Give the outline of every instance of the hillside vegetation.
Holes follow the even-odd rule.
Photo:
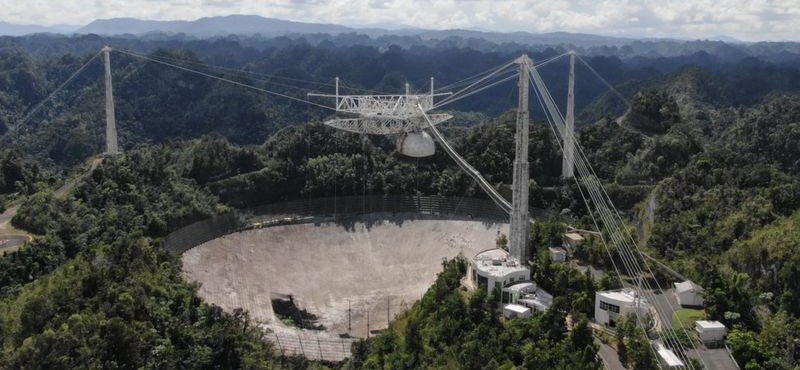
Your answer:
[[[322,364],[277,356],[244,312],[225,313],[197,298],[196,288],[181,279],[179,258],[166,252],[159,238],[183,226],[231,209],[291,199],[368,194],[417,194],[485,197],[476,184],[443,153],[419,160],[398,154],[390,138],[361,136],[336,131],[318,123],[327,113],[114,54],[118,118],[125,155],[106,158],[90,175],[77,178],[74,189],[59,197],[54,193],[79,163],[102,150],[103,130],[99,64],[89,68],[57,100],[20,127],[16,125],[29,109],[90,57],[66,53],[103,40],[90,37],[56,41],[33,37],[3,40],[0,57],[0,204],[21,204],[11,224],[39,236],[31,244],[0,257],[0,367],[11,368],[362,368],[546,368],[593,369],[599,366],[585,318],[591,316],[594,290],[618,285],[610,276],[599,283],[573,269],[552,265],[542,252],[559,241],[559,221],[539,222],[532,232],[534,275],[537,282],[556,296],[556,309],[524,321],[500,321],[488,307],[490,293],[466,294],[457,287],[465,261],[449,261],[426,296],[384,334],[355,345],[353,358],[344,364]],[[707,316],[731,327],[729,344],[744,369],[794,369],[800,358],[793,344],[800,336],[800,225],[800,98],[791,94],[800,88],[796,66],[741,59],[677,68],[674,60],[648,61],[598,57],[589,60],[632,100],[630,110],[609,109],[602,84],[581,86],[580,105],[584,119],[579,141],[614,202],[633,225],[647,196],[656,200],[652,223],[642,235],[641,246],[706,288]],[[178,41],[155,55],[180,62],[216,64],[322,82],[339,75],[361,88],[398,91],[407,79],[417,84],[436,70],[449,83],[506,61],[518,53],[449,48],[319,47],[289,39],[251,46],[232,41]],[[502,193],[509,196],[513,149],[513,85],[453,105],[458,120],[442,127],[454,147]],[[592,227],[577,187],[560,179],[560,151],[550,128],[537,123],[530,129],[531,206],[561,213],[577,226]],[[591,240],[579,253],[579,257],[607,269],[612,264],[598,240]],[[649,364],[647,345],[631,336],[628,364]],[[134,39],[127,42],[145,49],[166,46],[161,42]],[[570,313],[576,325],[568,333],[563,318]],[[545,79],[564,81],[554,66]],[[555,82],[553,96],[565,96],[565,90]],[[538,53],[536,58],[555,54],[554,50]],[[231,78],[249,78],[227,70]]]

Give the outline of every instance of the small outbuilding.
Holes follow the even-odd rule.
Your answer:
[[[513,304],[508,304],[503,307],[503,316],[507,319],[522,318],[526,318],[531,317],[532,313],[530,308],[521,305]]]
[[[534,281],[521,281],[507,286],[502,289],[501,303],[518,304],[530,308],[532,312],[539,311],[545,311],[549,310],[553,302],[553,297],[550,293],[540,288]]]
[[[579,244],[583,242],[584,239],[582,235],[578,233],[565,233],[563,237],[563,245],[566,251],[570,253],[575,253],[576,248]]]
[[[566,261],[567,251],[560,247],[549,247],[550,256],[552,261],[557,263],[564,262]]]
[[[695,324],[695,330],[697,331],[699,339],[707,346],[713,346],[722,344],[727,333],[725,325],[718,321],[697,320]]]
[[[677,283],[674,283],[674,290],[677,301],[681,306],[696,307],[701,307],[704,305],[703,288],[690,280]]]

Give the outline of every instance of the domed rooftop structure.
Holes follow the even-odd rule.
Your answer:
[[[435,152],[435,144],[433,138],[427,133],[423,131],[418,132],[414,132],[401,135],[396,142],[396,149],[402,154],[412,157],[425,157],[432,156]]]

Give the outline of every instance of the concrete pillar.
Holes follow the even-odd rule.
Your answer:
[[[519,69],[519,98],[516,119],[516,140],[515,159],[513,169],[513,180],[512,189],[513,193],[510,226],[510,254],[518,259],[522,264],[526,264],[529,253],[528,245],[529,225],[529,207],[528,203],[529,183],[528,145],[529,137],[529,113],[528,109],[529,91],[529,70],[531,62],[527,55],[523,55],[518,59]]]
[[[574,134],[574,112],[575,108],[574,95],[574,77],[575,51],[570,52],[569,65],[568,99],[566,116],[565,131],[562,136],[563,138],[563,150],[562,173],[562,177],[565,179],[572,179],[574,176],[574,153],[575,149]]]
[[[115,113],[113,97],[113,92],[110,61],[110,46],[105,46],[102,50],[103,54],[105,74],[105,97],[106,119],[106,155],[114,155],[119,154],[115,117]]]

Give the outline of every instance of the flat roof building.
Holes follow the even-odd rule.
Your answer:
[[[511,284],[503,288],[501,299],[502,303],[516,304],[528,307],[535,311],[547,311],[552,305],[553,301],[553,297],[550,293],[540,288],[534,281],[524,281]]]
[[[619,290],[603,291],[596,292],[595,303],[595,322],[602,325],[615,326],[619,316],[623,316],[629,313],[633,313],[637,315],[642,315],[646,313],[650,310],[649,304],[645,298],[641,297],[632,289],[617,289]]]
[[[499,248],[495,248],[480,252],[472,259],[468,273],[468,277],[471,278],[472,288],[483,287],[490,293],[495,289],[501,290],[507,285],[515,282],[529,280],[530,276],[530,270],[521,264],[517,259],[510,255],[508,251]]]

